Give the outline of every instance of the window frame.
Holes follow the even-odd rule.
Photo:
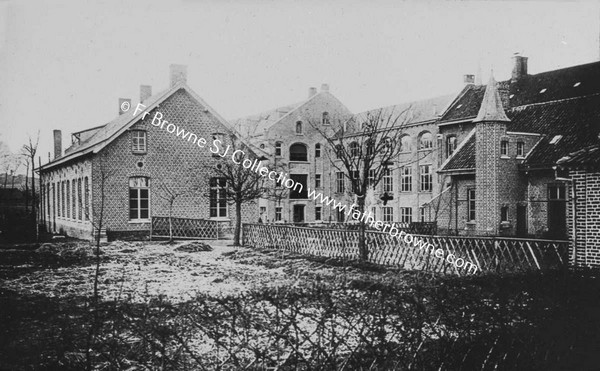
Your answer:
[[[322,206],[315,206],[315,221],[322,221],[323,219],[322,210]]]
[[[400,221],[403,223],[412,223],[413,219],[412,211],[412,207],[401,207],[400,210]]]
[[[502,139],[500,142],[500,156],[503,157],[509,157],[509,143],[508,139]]]
[[[516,157],[520,158],[524,158],[525,154],[525,143],[522,141],[517,141],[516,148]]]
[[[279,142],[279,141],[275,143],[275,157],[282,157],[282,142]]]
[[[295,134],[298,135],[304,135],[303,126],[303,124],[301,120],[297,120],[295,124]]]
[[[383,178],[382,176],[383,184],[383,192],[393,193],[394,192],[393,181],[393,169],[387,168],[386,167],[383,171]]]
[[[405,166],[401,167],[400,176],[401,180],[400,178],[401,185],[400,192],[412,192],[412,166]]]
[[[227,179],[223,177],[211,177],[209,180],[209,218],[228,218],[228,210],[226,188],[227,190]]]
[[[141,176],[139,177],[130,177],[128,180],[129,184],[128,185],[129,194],[128,219],[129,222],[148,222],[151,220],[150,205],[150,185],[148,177]],[[132,217],[132,191],[136,192],[136,196],[133,200],[137,200],[137,205],[133,210],[137,210],[136,216]],[[132,186],[134,179],[144,179],[145,186],[136,185]],[[142,207],[142,203],[143,199],[147,201],[147,207],[145,208]],[[143,210],[147,210],[147,217],[142,217]],[[142,196],[143,191],[146,191],[146,197]]]
[[[419,170],[419,192],[432,192],[433,190],[433,180],[432,165],[430,164],[426,164],[424,165],[420,165]],[[427,172],[422,171],[427,168]],[[424,185],[428,185],[428,187],[424,187]]]
[[[433,149],[433,134],[427,131],[420,134],[418,144],[418,150],[420,151],[429,150]],[[426,136],[431,138],[428,142],[430,144],[426,145],[425,144],[424,137],[426,137]]]
[[[296,143],[291,144],[289,148],[289,161],[294,162],[308,162],[309,160],[308,151],[308,147],[306,144],[298,142],[294,142]],[[304,148],[303,157],[305,159],[292,158],[292,155],[297,156],[299,152],[294,152],[292,151],[292,147],[300,147]]]
[[[457,145],[457,139],[456,135],[448,135],[446,139],[446,158],[448,158],[456,151]]]
[[[467,188],[467,222],[475,222],[476,218],[476,189],[474,188]]]
[[[509,207],[505,205],[506,206],[502,206],[500,212],[500,221],[505,223],[509,222]]]
[[[315,158],[320,158],[321,156],[321,145],[320,143],[316,143],[315,146]]]
[[[147,153],[147,131],[145,130],[135,129],[130,131],[131,133],[131,141],[132,145],[131,149],[133,154],[143,154]],[[141,147],[139,140],[143,138],[143,149],[142,146]],[[136,137],[136,135],[140,135],[138,134],[144,134],[140,137]]]
[[[382,221],[386,223],[394,222],[393,221],[394,212],[393,214],[394,208],[391,206],[383,206],[381,207],[382,213]]]
[[[320,173],[316,173],[315,176],[315,189],[322,188],[322,174]]]
[[[345,174],[342,172],[336,172],[336,193],[341,193],[345,192]]]
[[[275,213],[274,220],[277,221],[282,221],[283,207],[279,206],[276,206],[275,209]]]
[[[406,134],[400,137],[400,144],[401,148],[400,149],[400,153],[406,153],[411,152],[412,148],[412,141],[410,135]]]
[[[322,125],[323,125],[327,126],[331,124],[330,123],[329,112],[325,111],[322,114]]]

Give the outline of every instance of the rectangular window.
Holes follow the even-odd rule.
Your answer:
[[[500,151],[501,156],[508,156],[508,152],[509,144],[508,140],[502,140],[501,142],[501,146]]]
[[[344,222],[345,220],[345,210],[342,210],[336,209],[337,211],[337,221],[340,222]]]
[[[393,207],[382,207],[383,222],[393,222]]]
[[[275,207],[275,221],[281,221],[282,219],[282,207]]]
[[[226,188],[226,178],[218,178],[214,177],[210,179],[210,217],[227,217],[227,211]]]
[[[315,174],[315,188],[320,188],[322,187],[321,178],[321,174]]]
[[[315,220],[317,221],[321,221],[322,219],[322,206],[316,206],[315,209]]]
[[[412,221],[412,208],[408,207],[402,207],[400,208],[401,214],[401,222],[404,223],[411,223]]]
[[[289,199],[304,199],[308,198],[307,179],[308,175],[295,174],[291,174],[290,179],[294,181],[294,185],[289,191]]]
[[[129,220],[149,220],[149,191],[148,178],[144,177],[131,177],[129,180]]]
[[[315,158],[317,158],[321,157],[321,145],[322,144],[318,143],[316,144],[315,145]]]
[[[456,150],[457,142],[456,136],[448,136],[446,139],[446,158],[451,156],[454,151]]]
[[[420,191],[423,192],[431,192],[432,190],[432,176],[431,165],[421,165],[420,168]]]
[[[61,217],[62,213],[62,204],[61,187],[61,183],[60,181],[56,183],[55,189],[56,191],[56,203],[57,207],[56,209],[58,218],[59,217]]]
[[[71,198],[70,185],[70,181],[68,180],[67,179],[65,189],[66,187],[66,197],[65,201],[66,209],[66,216],[67,218],[71,218]]]
[[[476,197],[475,189],[472,188],[467,190],[467,220],[470,221],[475,221],[476,213],[475,215]]]
[[[425,207],[420,207],[419,210],[419,216],[420,214],[419,219],[422,222],[426,221],[425,220]]]
[[[551,200],[566,200],[565,188],[563,185],[551,184],[549,185],[548,186],[548,199]]]
[[[78,219],[77,212],[77,181],[74,179],[72,182],[72,218],[74,219]]]
[[[147,148],[146,131],[140,130],[133,130],[131,131],[132,143],[132,152],[135,153],[145,153],[147,152]]]
[[[282,150],[281,152],[282,144],[281,142],[277,142],[275,145],[275,156],[279,157],[282,156]]]
[[[505,206],[501,207],[501,222],[508,222],[509,217],[507,216],[509,215],[508,210],[509,212],[508,206]]]
[[[386,192],[393,192],[393,181],[392,170],[390,169],[386,169],[384,170],[383,183],[383,191]]]
[[[339,193],[343,193],[345,189],[344,180],[344,173],[342,172],[336,172],[336,192]]]
[[[371,185],[375,184],[375,174],[376,174],[375,170],[369,170],[368,177],[368,184]]]
[[[412,192],[412,167],[406,166],[405,166],[401,168],[401,192]]]
[[[85,201],[85,221],[89,220],[90,205],[90,201],[89,184],[88,177],[85,177],[84,181]]]
[[[524,142],[517,142],[517,157],[524,157]]]
[[[376,211],[377,209],[376,207],[372,207],[371,210],[371,215],[374,220],[377,220],[376,214],[377,215]]]
[[[79,220],[83,220],[83,207],[82,188],[82,180],[80,177],[78,180],[78,197],[77,201],[78,207],[78,218]]]

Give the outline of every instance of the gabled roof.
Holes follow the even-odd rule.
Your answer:
[[[286,114],[295,110],[304,104],[307,100],[295,103],[273,109],[256,114],[234,119],[230,121],[232,125],[239,132],[247,138],[249,138],[262,135],[265,131],[286,115]]]
[[[558,160],[557,164],[562,167],[573,169],[600,170],[600,144],[596,144],[572,153]]]
[[[456,96],[456,94],[449,94],[421,100],[397,104],[374,109],[362,112],[356,115],[360,121],[360,117],[365,116],[370,113],[377,113],[381,110],[383,115],[392,114],[396,114],[404,116],[399,122],[405,125],[411,125],[430,121],[437,120]]]
[[[95,132],[96,133],[78,145],[70,147],[70,151],[61,157],[54,160],[40,167],[39,170],[44,170],[80,157],[88,154],[97,153],[107,145],[118,137],[135,123],[142,118],[144,112],[149,112],[167,99],[180,89],[184,89],[188,93],[202,106],[212,114],[222,125],[233,133],[239,134],[230,127],[229,123],[225,120],[201,98],[184,82],[180,82],[172,87],[150,97],[142,103],[145,107],[143,111],[133,115],[135,111],[134,105],[132,105],[129,111],[118,116]]]
[[[475,151],[476,141],[475,128],[470,133],[467,138],[464,139],[451,156],[440,166],[440,170],[437,172],[451,172],[474,171],[476,166],[475,157]]]

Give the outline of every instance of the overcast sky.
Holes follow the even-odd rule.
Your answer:
[[[139,84],[150,84],[156,93],[168,86],[168,67],[172,62],[188,65],[188,84],[225,118],[231,119],[299,101],[307,96],[309,87],[329,83],[331,92],[354,112],[454,92],[462,87],[462,74],[476,73],[480,65],[486,82],[492,67],[497,80],[509,78],[512,65],[511,56],[515,51],[529,57],[529,73],[535,73],[599,60],[600,7],[598,2],[433,2],[355,1],[133,1],[26,1],[0,0],[0,139],[16,152],[32,133],[41,132],[40,152],[44,163],[52,146],[52,129],[63,129],[64,145],[70,143],[70,133],[106,123],[118,114],[118,97],[128,97],[139,100]]]

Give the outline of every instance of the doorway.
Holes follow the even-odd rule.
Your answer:
[[[293,222],[296,223],[303,223],[305,219],[304,215],[305,211],[305,205],[294,205],[293,208]]]
[[[566,239],[567,235],[566,220],[566,194],[564,185],[548,185],[548,203],[547,207],[548,219],[548,238],[557,239]]]

